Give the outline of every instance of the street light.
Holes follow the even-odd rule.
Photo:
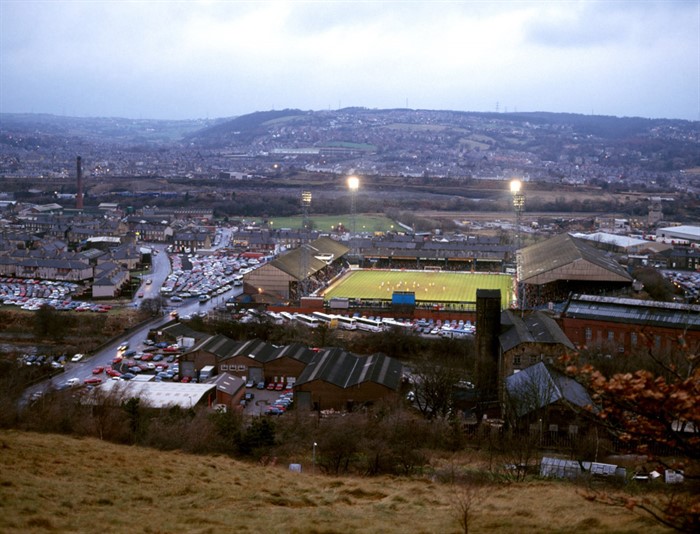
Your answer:
[[[312,473],[315,473],[316,453],[316,450],[317,444],[315,441],[313,444],[312,463]]]

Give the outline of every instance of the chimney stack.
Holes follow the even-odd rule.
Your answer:
[[[500,290],[477,289],[476,298],[476,356],[475,383],[482,409],[488,410],[487,406],[494,405],[498,398],[499,382],[499,346],[501,303],[501,294]]]
[[[83,209],[83,192],[82,173],[82,169],[81,158],[79,155],[77,158],[77,183],[76,206],[77,209]]]

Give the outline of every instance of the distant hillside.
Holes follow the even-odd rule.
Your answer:
[[[231,120],[227,120],[216,125],[203,129],[197,131],[187,136],[187,140],[191,142],[199,142],[203,144],[209,144],[223,141],[227,138],[236,136],[238,142],[248,142],[258,135],[264,135],[267,131],[265,127],[271,124],[299,117],[304,117],[306,113],[296,109],[284,109],[286,110],[256,112],[240,116]]]
[[[6,534],[34,532],[165,532],[366,533],[464,533],[458,521],[460,507],[470,501],[470,529],[475,532],[519,533],[524,532],[586,532],[647,533],[666,532],[655,524],[626,509],[609,507],[583,499],[582,488],[564,482],[552,481],[464,486],[447,483],[448,473],[457,478],[471,465],[453,457],[443,473],[446,483],[426,479],[331,477],[312,473],[310,453],[294,460],[303,464],[303,473],[295,473],[269,459],[263,464],[248,464],[223,456],[201,456],[111,444],[97,439],[1,430],[0,435],[0,531]]]
[[[185,135],[217,123],[225,119],[207,120],[161,120],[139,119],[71,117],[43,114],[22,114],[2,113],[0,117],[0,136],[6,144],[20,143],[30,136],[35,139],[60,138],[78,139],[125,144],[173,143],[181,141]]]

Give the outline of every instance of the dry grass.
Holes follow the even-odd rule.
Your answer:
[[[92,439],[5,431],[0,434],[0,531],[5,533],[34,532],[252,532],[321,533],[385,532],[440,533],[459,532],[457,497],[453,486],[422,480],[378,478],[338,478],[291,472],[280,466],[261,466],[242,463],[226,457],[198,456],[115,445]],[[625,509],[609,508],[583,499],[573,485],[555,482],[485,486],[472,514],[471,532],[662,532],[657,526]]]

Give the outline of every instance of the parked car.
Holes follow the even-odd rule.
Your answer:
[[[264,390],[265,389],[265,385],[264,381],[259,381],[256,387],[256,388],[260,390]]]
[[[100,374],[104,372],[104,367],[102,366],[97,366],[99,367],[95,367],[92,371],[92,374]]]
[[[251,379],[246,382],[246,388],[251,388],[255,387],[255,381],[252,379]]]
[[[102,379],[95,377],[90,377],[92,378],[85,379],[83,383],[87,385],[96,385],[101,384],[102,380]]]
[[[72,387],[76,386],[80,384],[80,379],[78,378],[71,378],[67,380],[66,384],[68,387]]]
[[[249,401],[253,400],[254,398],[254,394],[251,392],[246,392],[244,396],[244,400]]]
[[[81,361],[84,357],[84,354],[80,353],[76,353],[71,359],[72,362],[77,362]]]
[[[265,411],[264,413],[267,415],[281,415],[285,412],[280,408],[275,406],[268,406]]]

